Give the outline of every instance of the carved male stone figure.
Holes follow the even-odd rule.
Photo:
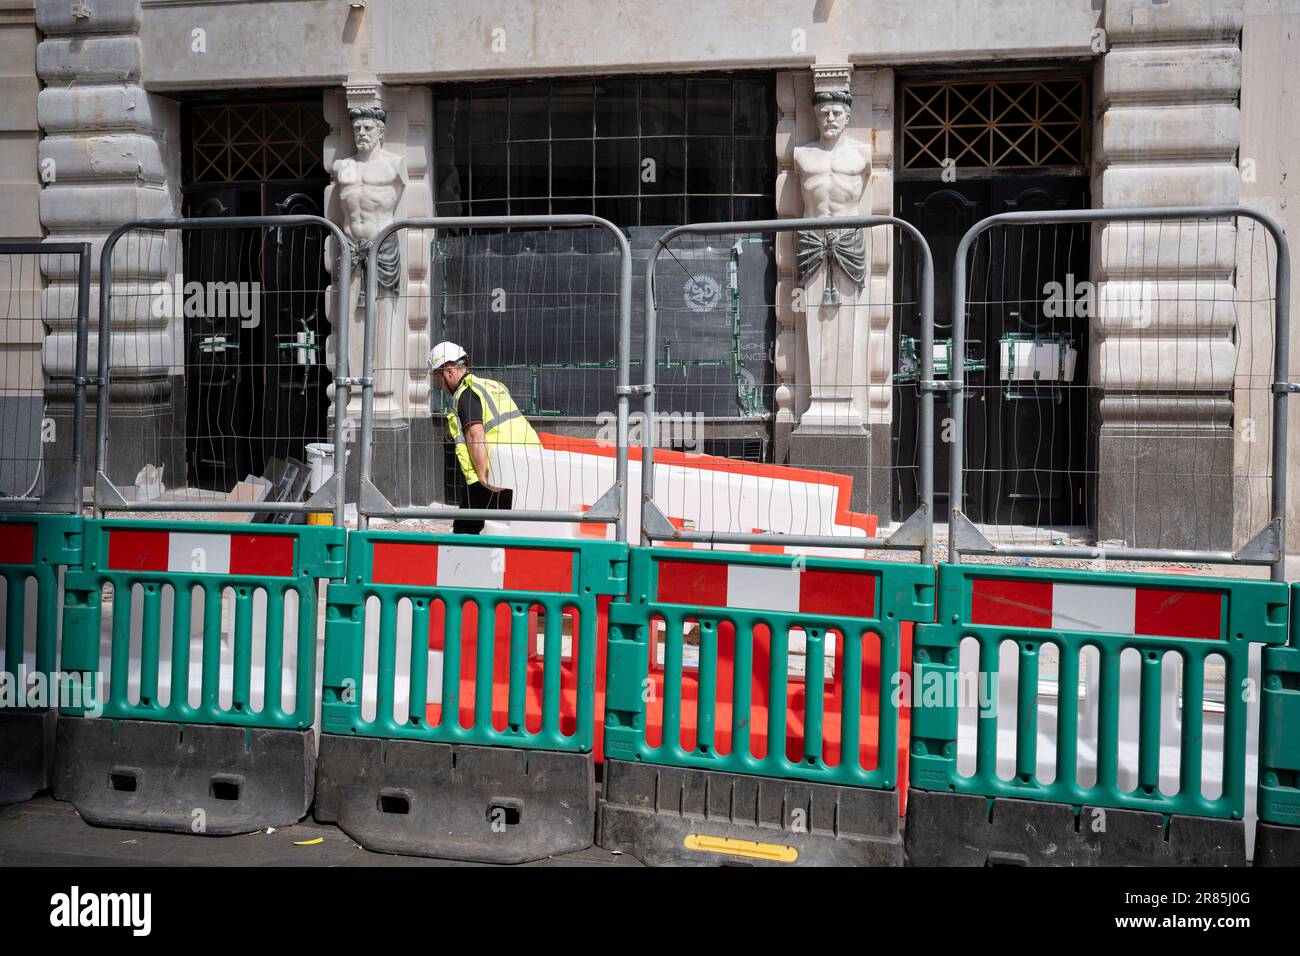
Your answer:
[[[858,216],[871,166],[871,147],[845,135],[852,99],[850,92],[816,92],[814,102],[821,134],[818,140],[795,148],[794,157],[804,205],[803,217],[828,218]],[[806,289],[819,267],[826,266],[822,304],[833,305],[841,301],[837,286],[836,266],[857,287],[861,287],[866,277],[865,245],[861,229],[805,230],[797,233],[798,274]]]
[[[857,335],[856,305],[867,274],[867,255],[863,229],[800,230],[796,235],[798,277],[804,290],[809,358],[810,405],[800,416],[799,432],[864,433],[862,418],[852,405],[853,388],[865,386],[867,334]],[[851,217],[861,215],[871,168],[871,147],[846,135],[853,96],[847,91],[818,91],[813,98],[820,134],[818,139],[795,148],[793,158],[806,218]]]
[[[343,215],[343,231],[351,241],[350,266],[352,273],[351,294],[346,313],[353,319],[349,328],[349,374],[361,376],[364,321],[365,266],[373,240],[383,228],[394,220],[407,180],[404,158],[383,148],[386,112],[378,107],[349,108],[356,149],[355,155],[334,161],[333,170]],[[393,346],[405,342],[405,267],[401,257],[399,233],[392,233],[380,244],[377,259],[376,339],[374,361],[376,415],[394,414],[392,372],[403,364],[400,351],[395,353]]]

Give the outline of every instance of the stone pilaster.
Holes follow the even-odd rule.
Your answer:
[[[806,397],[798,391],[796,370],[806,366],[806,348],[800,353],[794,297],[798,284],[793,234],[779,233],[774,244],[778,275],[775,294],[776,334],[774,349],[775,383],[774,453],[777,463],[788,459],[788,438],[797,421],[799,408],[806,407]],[[775,190],[775,206],[779,218],[795,218],[802,212],[802,204],[792,158],[794,146],[808,131],[798,128],[798,105],[801,97],[806,99],[811,93],[811,77],[802,71],[779,73],[776,82],[776,96],[778,111],[775,146],[778,168]]]
[[[0,448],[0,493],[7,495],[42,494],[45,489],[39,462],[52,463],[42,449],[43,392],[45,384],[41,356],[44,331],[39,320],[42,281],[35,256],[0,256]],[[0,84],[7,93],[0,101],[0,224],[0,241],[39,241],[42,234],[38,211],[39,184],[37,154],[39,135],[35,120],[35,106],[39,83],[36,76],[35,53],[38,40],[33,2],[0,4]]]
[[[377,486],[397,504],[427,504],[431,500],[433,483],[432,438],[430,431],[430,384],[425,364],[429,347],[431,230],[411,229],[401,233],[403,260],[406,268],[405,329],[393,336],[389,358],[376,356],[376,366],[389,368],[383,382],[396,414],[376,421],[373,475]],[[327,91],[323,108],[331,131],[324,144],[324,166],[332,171],[335,160],[353,153],[352,133],[346,110],[351,106],[381,105],[386,112],[384,147],[404,157],[408,180],[396,214],[397,219],[423,218],[433,215],[431,91],[424,87],[387,87],[365,77],[353,77],[343,90]],[[325,192],[326,216],[339,223],[342,215],[333,181]],[[360,424],[360,391],[354,388],[349,415]],[[332,287],[326,298],[331,322],[336,321],[336,299]],[[334,338],[327,340],[328,361],[334,362]],[[361,375],[360,367],[348,370],[353,377]],[[355,464],[349,470],[350,479],[358,474]]]
[[[44,135],[39,152],[45,184],[40,197],[40,219],[49,241],[90,241],[93,258],[88,363],[93,376],[98,346],[99,256],[109,231],[131,219],[178,216],[179,113],[176,103],[148,93],[142,88],[141,4],[136,0],[95,0],[74,17],[72,4],[43,0],[37,3],[37,24],[45,36],[37,50],[37,71],[44,84],[37,101],[37,118]],[[113,411],[110,427],[109,478],[120,484],[131,484],[147,453],[152,463],[166,466],[165,483],[175,486],[184,483],[184,430],[173,385],[185,371],[178,318],[152,316],[148,287],[180,271],[175,235],[124,236],[114,257],[114,291],[142,293],[115,296],[112,320]],[[70,387],[65,382],[74,370],[76,274],[70,258],[51,259],[44,309],[51,328],[44,347],[50,413],[62,434],[71,430]],[[88,425],[92,437],[94,389],[88,391]],[[179,438],[163,448],[159,436]],[[87,458],[93,457],[93,438],[86,443]]]
[[[1136,308],[1108,309],[1093,318],[1091,376],[1098,402],[1097,527],[1099,537],[1142,547],[1229,548],[1233,538],[1233,387],[1237,354],[1234,276],[1236,234],[1232,222],[1114,224],[1096,229],[1092,254],[1098,301],[1132,303]],[[1147,0],[1107,0],[1104,23],[1109,47],[1097,75],[1094,199],[1103,208],[1237,203],[1241,184],[1235,160],[1239,139],[1240,52],[1236,43],[1242,24],[1241,0],[1202,4],[1170,4]]]
[[[854,508],[889,513],[890,425],[892,414],[892,287],[891,276],[892,234],[888,226],[867,230],[868,278],[856,296],[846,295],[840,310],[851,315],[851,346],[840,367],[849,369],[848,410],[863,433],[854,437],[792,434],[811,404],[814,360],[807,327],[821,295],[820,283],[811,291],[801,288],[797,274],[794,233],[782,233],[777,238],[776,343],[775,444],[776,460],[819,467],[846,465],[832,470],[850,472],[854,478]],[[817,139],[818,129],[812,98],[816,89],[849,89],[854,99],[847,134],[871,146],[872,168],[860,210],[862,215],[892,213],[893,109],[893,71],[888,69],[856,69],[850,65],[820,62],[811,69],[777,75],[778,120],[776,142],[778,165],[776,204],[779,219],[803,216],[803,203],[793,159],[794,146]]]

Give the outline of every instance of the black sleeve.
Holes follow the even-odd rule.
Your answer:
[[[462,393],[456,404],[456,412],[462,432],[466,431],[470,425],[484,421],[481,399],[474,389],[467,387]]]

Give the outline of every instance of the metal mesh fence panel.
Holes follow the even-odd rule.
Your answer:
[[[885,216],[853,219],[704,224],[673,229],[660,238],[645,269],[652,296],[649,340],[636,343],[655,391],[633,429],[634,443],[654,443],[654,468],[644,477],[643,492],[654,508],[644,516],[648,538],[704,546],[855,548],[871,551],[903,546],[928,554],[933,443],[924,424],[932,397],[932,269],[929,249],[913,227]]]
[[[959,455],[950,482],[962,495],[952,499],[954,540],[958,552],[1064,558],[1098,557],[1268,564],[1279,560],[1281,535],[1281,482],[1276,455],[1284,453],[1277,383],[1285,381],[1285,252],[1269,220],[1230,208],[1007,214],[986,220],[969,230],[958,252],[955,295],[962,342],[960,399],[938,412]]]
[[[86,243],[0,243],[0,511],[79,511],[82,493],[82,463],[90,245]]]
[[[337,227],[315,216],[289,216],[140,221],[122,226],[108,239],[101,264],[100,369],[112,386],[100,397],[96,505],[102,510],[233,512],[259,516],[251,520],[301,524],[333,454],[331,402],[341,368],[326,361],[327,336],[339,334],[326,310],[330,292],[329,264],[344,237]],[[347,293],[345,276],[335,291]]]
[[[617,536],[621,523],[629,370],[627,332],[632,258],[626,237],[611,224],[589,215],[415,220],[392,224],[374,239],[369,255],[376,274],[366,276],[370,322],[367,331],[363,398],[348,411],[351,418],[360,410],[363,436],[361,510],[364,517],[458,520],[456,528],[509,534]],[[463,351],[448,376],[431,374],[430,347],[445,341]],[[485,476],[474,470],[475,423],[483,426]]]

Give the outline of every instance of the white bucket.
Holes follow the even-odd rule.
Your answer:
[[[309,494],[313,494],[321,488],[334,474],[334,445],[330,443],[308,443],[305,447],[307,462],[310,469]]]

